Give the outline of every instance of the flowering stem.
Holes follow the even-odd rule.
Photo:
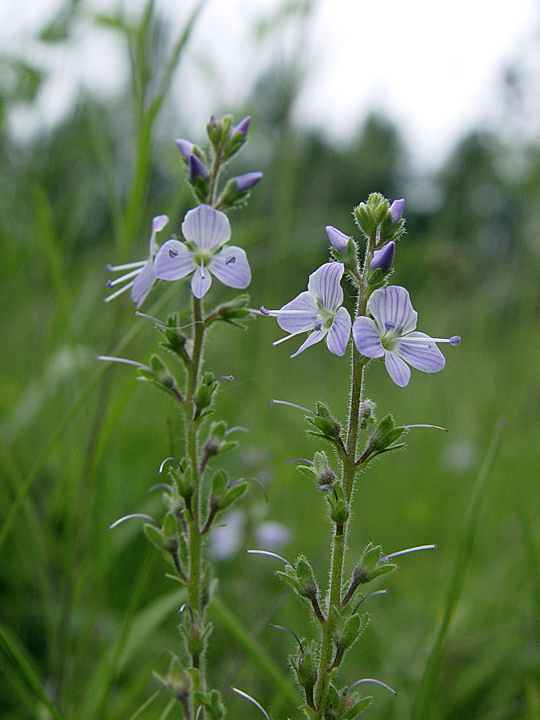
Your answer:
[[[344,560],[355,477],[357,473],[356,459],[360,421],[360,407],[363,391],[364,370],[368,360],[353,347],[351,371],[349,413],[346,442],[342,458],[342,478],[347,510],[347,519],[341,524],[336,524],[332,541],[330,576],[329,580],[327,621],[323,628],[318,676],[315,692],[315,705],[318,720],[324,718],[327,691],[333,670],[339,666],[341,659],[338,655],[332,660],[334,644],[335,626],[335,618],[340,614],[329,612],[332,605],[339,611],[342,604],[341,596],[343,581]],[[360,278],[356,316],[365,315],[369,290],[365,272]]]
[[[201,632],[203,623],[202,562],[203,536],[200,526],[200,496],[201,476],[199,472],[196,417],[197,413],[196,398],[202,355],[205,328],[202,317],[202,303],[200,299],[193,297],[193,344],[190,363],[188,367],[186,395],[184,407],[185,415],[185,431],[186,453],[189,462],[193,492],[191,497],[190,508],[191,512],[188,516],[189,536],[189,556],[190,560],[189,577],[187,588],[189,605]],[[200,672],[194,675],[194,691],[204,690],[205,684],[204,674],[199,654],[191,658],[193,667],[200,667]]]

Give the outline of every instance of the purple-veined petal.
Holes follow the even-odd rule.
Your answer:
[[[211,274],[208,268],[201,265],[197,267],[191,281],[192,294],[199,299],[203,297],[211,286],[212,278]]]
[[[328,332],[325,328],[324,330],[317,330],[310,333],[307,338],[297,351],[290,356],[291,359],[295,357],[309,347],[321,341]]]
[[[374,317],[382,333],[390,331],[394,331],[397,337],[410,332],[416,328],[417,314],[413,309],[408,291],[404,288],[399,286],[389,286],[375,291],[374,291],[368,302],[368,310]]]
[[[227,216],[222,212],[204,204],[188,211],[182,224],[182,231],[185,239],[198,248],[211,250],[217,249],[226,243],[230,239],[231,231],[229,220]]]
[[[152,259],[157,252],[158,248],[155,237],[157,233],[161,231],[167,224],[169,220],[169,217],[165,215],[161,215],[153,218],[152,224],[152,228],[150,240],[150,245],[149,254]]]
[[[365,356],[371,358],[379,358],[383,356],[384,352],[379,331],[373,320],[367,317],[360,317],[355,320],[352,331],[354,342],[358,351]]]
[[[304,291],[291,301],[278,310],[276,317],[279,326],[284,330],[291,333],[296,333],[311,330],[318,324],[318,309],[313,295],[309,291]]]
[[[185,276],[194,270],[197,266],[190,251],[184,244],[176,240],[172,239],[165,242],[160,248],[154,260],[154,272],[157,278],[169,281],[173,281]]]
[[[334,354],[341,356],[345,354],[351,331],[351,318],[346,308],[341,307],[336,314],[333,321],[327,336],[327,348]]]
[[[234,246],[228,246],[213,257],[207,267],[216,278],[229,287],[238,288],[247,288],[251,281],[251,272],[245,251],[241,248]]]
[[[411,371],[409,367],[404,360],[395,353],[391,352],[385,352],[385,362],[386,368],[392,380],[400,387],[405,387],[408,383],[410,379]]]
[[[150,257],[149,259],[135,279],[131,288],[131,298],[135,303],[137,308],[141,306],[149,293],[156,278],[155,277],[153,266],[153,261]]]
[[[433,373],[442,370],[445,365],[445,358],[433,339],[429,336],[420,332],[413,332],[403,338],[399,339],[395,352],[414,368],[427,373]]]
[[[344,270],[344,266],[342,263],[335,262],[324,264],[309,276],[308,290],[322,305],[326,309],[335,312],[341,304],[343,300],[343,292],[340,283]]]

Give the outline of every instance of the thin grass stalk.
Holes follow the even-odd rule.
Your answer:
[[[425,668],[418,694],[413,715],[414,720],[429,720],[433,715],[433,709],[444,653],[445,642],[451,621],[458,604],[463,589],[467,567],[471,556],[485,490],[489,478],[495,462],[500,445],[505,422],[501,418],[495,427],[490,444],[480,468],[470,501],[454,558],[454,562],[446,595],[443,617],[432,649]]]

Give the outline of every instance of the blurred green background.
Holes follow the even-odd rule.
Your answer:
[[[421,330],[439,337],[461,334],[460,348],[444,347],[448,367],[437,377],[415,372],[406,390],[393,386],[380,362],[369,368],[366,394],[377,403],[379,418],[391,411],[399,424],[431,423],[449,428],[448,434],[419,429],[409,436],[408,449],[377,461],[359,484],[350,546],[349,568],[369,540],[380,543],[386,553],[434,541],[439,549],[401,558],[399,572],[383,579],[391,594],[371,600],[372,623],[344,665],[343,683],[374,676],[398,690],[397,699],[377,687],[367,717],[390,720],[410,719],[445,606],[447,591],[479,467],[500,417],[507,418],[500,449],[483,493],[469,562],[456,570],[464,589],[452,617],[429,717],[438,720],[534,720],[540,718],[540,490],[538,481],[540,414],[540,144],[482,127],[466,133],[436,173],[415,170],[399,126],[375,112],[360,119],[354,139],[337,147],[322,134],[296,125],[292,109],[303,80],[300,54],[268,64],[242,107],[216,107],[213,112],[252,116],[249,142],[231,172],[264,171],[248,208],[231,216],[235,243],[247,249],[253,271],[252,306],[279,307],[305,288],[308,275],[328,258],[325,224],[355,234],[351,209],[373,191],[405,199],[408,233],[398,246],[394,282],[409,288]],[[186,134],[182,115],[170,101],[174,75],[190,47],[190,26],[170,27],[149,2],[141,14],[127,19],[121,12],[85,18],[88,24],[106,25],[123,39],[132,79],[121,94],[105,98],[83,92],[60,124],[22,140],[14,138],[6,119],[15,106],[38,112],[39,91],[48,74],[42,67],[5,55],[0,58],[0,295],[0,500],[0,716],[7,719],[117,720],[131,718],[159,686],[151,671],[166,673],[169,652],[180,649],[176,615],[182,595],[164,575],[168,568],[145,539],[137,520],[107,531],[109,523],[129,512],[160,513],[159,493],[148,494],[163,458],[178,451],[180,421],[168,398],[136,380],[134,370],[96,363],[96,354],[116,354],[146,362],[159,340],[149,321],[135,318],[127,295],[105,306],[106,264],[144,258],[152,216],[167,213],[176,232],[193,201],[183,184],[183,167],[173,140]],[[255,485],[228,522],[232,552],[216,561],[222,605],[213,608],[214,631],[209,659],[211,680],[225,695],[230,718],[254,718],[259,711],[227,690],[232,684],[255,696],[274,717],[298,716],[272,672],[287,678],[287,655],[294,639],[269,627],[270,622],[288,626],[303,638],[312,632],[305,609],[274,576],[275,561],[245,554],[245,548],[261,547],[260,531],[272,520],[289,531],[278,551],[289,558],[306,552],[325,583],[330,531],[322,498],[287,459],[312,456],[319,446],[305,435],[301,412],[268,403],[274,397],[309,407],[322,398],[344,419],[347,407],[348,363],[318,346],[290,361],[295,341],[272,349],[270,343],[283,334],[272,320],[258,318],[247,331],[216,327],[205,363],[218,375],[233,374],[235,381],[222,387],[216,410],[232,424],[248,428],[238,452],[223,459],[232,476],[257,476],[266,486],[268,503]],[[69,43],[83,3],[69,2],[38,34],[43,45]],[[153,293],[143,309],[162,318],[187,300],[186,286]],[[288,3],[264,30],[270,38],[288,24],[302,29],[310,3]],[[163,692],[137,718],[159,718],[168,701]],[[514,94],[505,109],[508,118],[521,112]],[[231,298],[230,290],[215,283],[215,297]],[[204,143],[204,128],[191,141]],[[248,649],[244,634],[259,644]],[[516,72],[505,80],[518,85]]]

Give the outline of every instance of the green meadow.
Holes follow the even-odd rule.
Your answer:
[[[326,224],[361,239],[350,211],[372,191],[406,201],[407,234],[398,242],[392,283],[407,287],[419,316],[418,329],[436,337],[462,336],[460,347],[442,346],[448,365],[438,376],[416,372],[404,390],[392,384],[381,361],[369,366],[366,390],[380,417],[392,412],[397,424],[433,424],[449,430],[412,429],[405,450],[380,457],[362,477],[356,491],[348,570],[368,542],[380,543],[385,553],[434,542],[438,549],[398,557],[398,571],[375,582],[390,592],[365,602],[372,621],[344,664],[343,684],[374,677],[396,689],[397,697],[374,685],[365,687],[374,700],[364,717],[381,720],[538,720],[540,705],[540,145],[508,138],[496,129],[471,129],[435,174],[415,170],[398,125],[374,113],[361,120],[354,140],[339,146],[295,124],[293,107],[303,77],[291,60],[291,67],[270,66],[255,87],[250,105],[214,108],[214,112],[252,117],[249,142],[234,165],[234,174],[260,169],[264,174],[247,207],[230,214],[234,243],[246,249],[252,266],[251,307],[276,309],[305,289],[308,275],[328,258]],[[186,136],[186,122],[172,100],[176,70],[190,51],[191,26],[170,29],[168,37],[150,1],[144,13],[129,25],[121,16],[97,18],[123,37],[132,75],[121,96],[104,99],[83,92],[60,125],[22,140],[13,138],[6,117],[14,104],[37,110],[42,76],[37,69],[3,57],[5,83],[0,100],[0,714],[3,720],[156,720],[183,717],[153,674],[165,675],[171,652],[180,652],[178,609],[186,599],[181,586],[166,577],[168,566],[144,536],[140,519],[109,530],[109,524],[127,513],[160,514],[159,465],[178,451],[182,421],[170,398],[138,379],[135,368],[96,361],[96,355],[117,355],[147,363],[161,339],[148,319],[137,317],[127,293],[105,305],[107,265],[145,258],[152,216],[168,214],[174,233],[194,201],[183,185],[184,171],[174,139]],[[291,360],[300,339],[272,347],[283,334],[274,319],[258,316],[243,330],[213,329],[205,363],[219,375],[233,375],[234,381],[222,384],[215,413],[248,432],[239,433],[240,447],[223,460],[231,476],[257,478],[225,524],[234,543],[214,561],[219,590],[209,610],[214,627],[207,666],[211,683],[222,691],[230,719],[261,717],[257,708],[229,691],[232,685],[254,696],[274,719],[300,717],[287,657],[296,641],[269,624],[285,625],[302,638],[312,630],[304,606],[274,574],[279,562],[244,552],[261,546],[260,530],[276,522],[285,542],[276,551],[290,560],[305,552],[324,587],[331,529],[322,497],[290,459],[311,457],[321,446],[307,435],[303,412],[269,401],[278,398],[310,409],[321,399],[346,420],[349,360],[331,355],[322,343]],[[155,289],[141,310],[162,319],[189,303],[188,282]],[[74,2],[56,36],[43,32],[42,42],[69,42]],[[215,282],[215,295],[227,301],[233,291]],[[205,143],[203,126],[191,141]]]

